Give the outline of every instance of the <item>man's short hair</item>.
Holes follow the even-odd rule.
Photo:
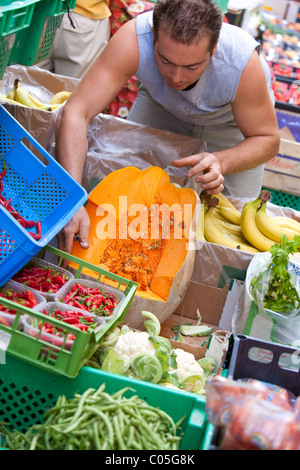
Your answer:
[[[153,16],[153,32],[155,42],[158,38],[159,30],[167,31],[171,38],[176,41],[185,44],[189,44],[197,42],[208,36],[210,39],[209,51],[213,50],[218,40],[223,19],[223,14],[220,8],[211,0],[158,0],[154,7]]]

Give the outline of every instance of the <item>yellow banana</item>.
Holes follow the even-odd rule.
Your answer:
[[[70,97],[71,93],[72,92],[62,91],[60,92],[59,92],[52,97],[49,103],[51,105],[57,104],[61,104],[63,103]]]
[[[218,205],[218,209],[220,214],[226,219],[230,222],[236,225],[239,225],[240,223],[241,214],[237,209],[233,210],[232,208],[225,206]]]
[[[237,209],[226,196],[222,193],[220,193],[212,195],[212,197],[217,197],[219,200],[219,206],[231,208],[231,209],[239,214],[241,213],[237,210]]]
[[[234,224],[230,222],[219,213],[219,206],[215,206],[217,207],[214,207],[212,212],[213,216],[217,218],[221,226],[231,234],[239,236],[242,236],[242,233],[240,225]]]
[[[6,96],[8,99],[13,100],[15,99],[15,95],[16,85],[15,83],[13,87]]]
[[[232,224],[230,222],[219,220],[220,225],[226,230],[230,233],[237,236],[241,237],[243,235],[242,232],[240,225]]]
[[[239,249],[244,251],[257,253],[258,250],[246,242],[244,242],[237,237],[230,235],[226,229],[221,226],[218,219],[214,216],[213,211],[213,207],[210,207],[205,214],[204,221],[204,234],[207,241],[213,243],[228,247],[235,249]]]
[[[227,219],[221,215],[221,214],[218,209],[217,207],[216,210],[214,213],[215,217],[219,219],[219,220],[224,222],[229,223],[228,219]]]
[[[204,241],[205,240],[204,233],[204,215],[205,211],[204,206],[202,203],[199,216],[196,227],[195,238],[196,240],[200,240]]]
[[[1,103],[2,101],[7,103],[16,105],[21,106],[25,106],[20,103],[14,100],[8,98],[7,95],[0,94],[0,99]]]
[[[49,105],[46,105],[40,102],[36,99],[26,90],[22,87],[20,78],[15,81],[15,100],[23,105],[31,108],[38,109],[49,110]]]
[[[289,217],[281,216],[276,216],[272,217],[273,222],[277,223],[279,226],[291,229],[291,230],[295,230],[296,232],[300,233],[300,223],[296,220]]]
[[[256,213],[262,201],[259,196],[258,198],[245,204],[242,210],[241,215],[241,223],[240,223],[243,235],[248,242],[259,250],[263,252],[268,251],[275,242],[271,239],[267,237],[261,232],[257,226],[256,221]]]
[[[297,233],[296,231],[287,228],[281,227],[273,221],[271,217],[266,213],[267,202],[263,202],[259,208],[256,213],[256,218],[255,218],[257,226],[262,233],[269,238],[276,242],[280,243],[281,239],[281,236],[285,234],[291,241]]]

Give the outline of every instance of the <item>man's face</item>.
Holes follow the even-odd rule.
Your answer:
[[[154,43],[154,51],[158,69],[170,89],[183,90],[192,84],[198,81],[208,64],[211,58],[211,53],[209,50],[209,39],[205,38],[199,42],[187,45],[177,42],[170,38],[166,31],[160,29],[158,38]]]

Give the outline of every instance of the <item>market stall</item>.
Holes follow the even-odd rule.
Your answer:
[[[49,54],[63,14],[72,11],[75,5],[58,0],[49,12],[43,0],[25,0],[0,7],[0,32],[7,52],[1,59],[0,116],[0,448],[14,450],[66,450],[143,451],[176,453],[183,458],[174,463],[182,463],[185,451],[196,457],[202,450],[300,450],[299,408],[300,256],[299,133],[297,87],[289,92],[288,109],[278,105],[283,93],[276,94],[277,121],[281,132],[280,154],[266,164],[264,184],[257,199],[229,198],[221,193],[211,197],[201,193],[197,183],[188,179],[184,170],[173,166],[172,160],[205,150],[203,139],[184,136],[125,121],[139,88],[134,76],[109,107],[90,122],[87,138],[88,148],[82,187],[55,160],[55,132],[57,120],[65,103],[78,84],[78,80],[54,74],[39,67],[38,62]],[[91,247],[84,251],[76,240],[71,255],[58,248],[57,235],[83,203],[91,218]],[[153,2],[112,0],[112,35],[123,22],[153,7]],[[273,86],[277,93],[277,74],[293,73],[293,80],[297,79],[298,66],[272,60]],[[274,33],[269,30],[264,35],[263,51],[270,55]],[[33,32],[41,39],[28,52],[28,38]],[[22,9],[23,25],[17,22]],[[218,2],[225,12],[227,2]]]

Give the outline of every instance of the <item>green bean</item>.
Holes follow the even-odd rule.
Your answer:
[[[36,434],[33,438],[30,445],[29,450],[35,450],[37,443],[38,438],[38,434]]]
[[[112,422],[114,429],[116,439],[118,443],[118,449],[121,450],[127,450],[127,449],[123,440],[121,433],[119,429],[119,421],[117,416],[113,416],[112,418]]]
[[[6,439],[6,447],[14,449],[49,450],[63,449],[70,450],[76,449],[81,450],[134,450],[177,449],[181,439],[176,433],[179,426],[169,415],[158,408],[154,408],[134,394],[127,398],[123,395],[131,389],[127,387],[112,394],[104,393],[105,383],[96,390],[90,387],[82,395],[78,394],[68,401],[64,395],[58,397],[55,405],[44,414],[44,424],[31,426],[25,434],[15,431],[11,432],[5,428],[4,435]]]
[[[52,437],[51,430],[52,429],[48,428],[45,431],[44,436],[44,440],[46,449],[48,450],[52,450],[52,447],[50,443]]]
[[[135,429],[130,423],[126,434],[126,444],[129,449],[131,447],[134,436],[134,431]],[[124,432],[125,434],[125,431]]]
[[[82,413],[82,411],[86,397],[95,392],[95,389],[89,388],[83,393],[79,400],[76,412],[74,415],[72,420],[71,423],[76,422],[79,417]]]
[[[105,423],[108,431],[109,441],[110,442],[113,444],[114,440],[114,433],[113,428],[108,418],[100,409],[93,407],[88,407],[89,411],[93,412],[94,413],[104,420]]]
[[[99,432],[98,428],[98,424],[96,421],[94,424],[94,440],[95,446],[97,450],[102,450],[102,443],[100,441],[98,433]]]

